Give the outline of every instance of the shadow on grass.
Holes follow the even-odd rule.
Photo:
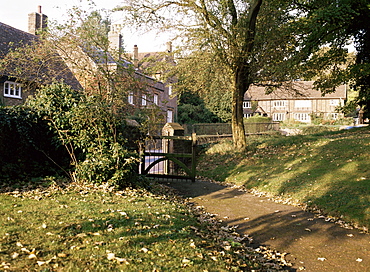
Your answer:
[[[333,216],[344,216],[345,220],[369,227],[370,223],[370,170],[367,165],[370,158],[370,132],[367,128],[355,132],[334,133],[323,135],[316,135],[266,139],[264,147],[260,142],[255,145],[253,151],[244,156],[238,154],[233,157],[229,154],[216,156],[212,158],[207,157],[208,161],[202,165],[208,165],[209,169],[201,172],[214,179],[245,186],[247,188],[256,188],[261,191],[266,191],[275,195],[287,198],[291,197],[309,205],[317,206]],[[213,166],[211,165],[214,161],[218,161]]]

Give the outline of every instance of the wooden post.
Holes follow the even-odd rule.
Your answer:
[[[196,172],[196,156],[197,138],[196,133],[192,133],[192,157],[191,166],[192,178],[192,182],[195,182]]]

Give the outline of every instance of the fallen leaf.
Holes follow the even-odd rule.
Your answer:
[[[127,265],[130,263],[126,260],[128,259],[122,258],[118,258],[117,256],[116,261],[119,263],[123,263]]]
[[[18,257],[19,255],[19,253],[15,252],[13,253],[12,253],[11,257],[14,259]]]
[[[29,259],[33,259],[38,257],[34,254],[32,252],[28,257]]]
[[[362,262],[362,259],[361,258],[357,258],[356,261],[358,262]]]
[[[115,258],[115,254],[113,253],[108,253],[107,255],[107,259],[110,260],[114,260]]]
[[[323,257],[319,257],[318,260],[321,261],[325,261],[327,259]]]
[[[150,250],[144,247],[139,251],[146,253]]]

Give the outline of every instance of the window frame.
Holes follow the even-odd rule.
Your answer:
[[[283,113],[273,113],[272,117],[272,121],[278,121],[276,122],[284,121],[286,116],[285,115],[287,114]]]
[[[4,82],[3,91],[3,95],[4,97],[13,98],[22,99],[22,84],[20,83],[15,82],[11,81],[6,81]],[[13,92],[13,94],[10,93]]]
[[[142,94],[141,99],[141,105],[143,106],[147,106],[147,95],[146,94]]]
[[[287,101],[285,100],[274,100],[273,103],[273,107],[276,108],[285,108],[287,105]]]
[[[250,108],[248,109],[252,108],[252,101],[243,101],[243,108]]]
[[[130,91],[128,95],[128,103],[132,105],[134,105],[134,96],[132,91]]]
[[[300,122],[309,123],[311,122],[311,119],[310,114],[306,113],[294,113],[294,120],[296,120]]]

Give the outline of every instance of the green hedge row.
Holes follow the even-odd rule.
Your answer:
[[[0,180],[19,179],[24,179],[32,177],[39,177],[58,174],[60,170],[60,166],[65,169],[69,167],[69,162],[64,150],[58,143],[53,143],[52,132],[46,122],[41,119],[35,112],[28,108],[19,106],[13,107],[0,107]]]

